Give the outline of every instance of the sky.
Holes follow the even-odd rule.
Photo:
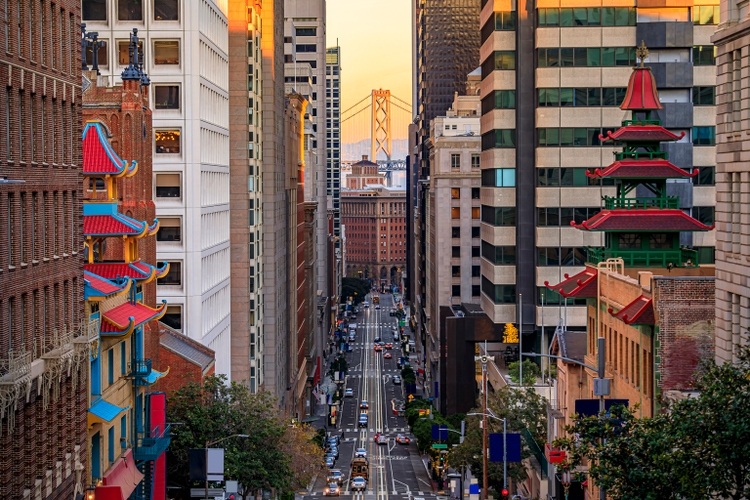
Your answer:
[[[335,46],[338,38],[338,44],[341,48],[341,83],[342,111],[347,109],[371,93],[373,89],[390,89],[392,94],[411,104],[411,0],[327,0],[327,18],[326,23],[327,47]]]

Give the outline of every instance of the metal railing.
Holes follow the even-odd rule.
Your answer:
[[[627,209],[631,210],[640,209],[650,209],[654,208],[663,209],[679,209],[679,197],[670,196],[664,197],[644,197],[626,198],[610,197],[606,196],[602,198],[604,199],[605,209]]]

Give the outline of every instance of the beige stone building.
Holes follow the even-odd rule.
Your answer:
[[[750,91],[750,5],[746,2],[735,0],[721,0],[721,23],[712,39],[716,46],[717,98],[716,211],[716,362],[735,361],[734,348],[743,341],[742,336],[750,325],[750,277],[748,237],[750,230],[746,216],[748,212],[748,192],[750,188]]]

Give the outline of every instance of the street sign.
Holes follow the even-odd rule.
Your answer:
[[[448,445],[444,443],[436,443],[432,444],[432,449],[447,449]]]
[[[521,462],[521,442],[519,433],[506,433],[507,451],[507,462]],[[489,435],[490,453],[490,462],[503,462],[503,433],[493,433]]]

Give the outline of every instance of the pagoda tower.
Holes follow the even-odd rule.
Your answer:
[[[680,245],[680,232],[709,231],[714,227],[705,225],[680,210],[680,198],[667,195],[667,180],[694,177],[699,171],[686,172],[669,161],[667,152],[661,150],[660,143],[680,140],[685,134],[677,135],[664,128],[652,115],[654,111],[662,109],[651,68],[644,66],[648,51],[643,43],[635,50],[641,64],[634,68],[629,81],[626,94],[620,108],[631,112],[631,118],[623,121],[619,129],[599,136],[602,141],[622,144],[622,151],[615,153],[615,161],[608,167],[585,172],[588,177],[602,179],[615,179],[616,196],[603,196],[603,211],[577,225],[573,220],[571,226],[588,231],[601,231],[605,233],[605,244],[603,248],[588,248],[588,268],[573,276],[565,275],[565,281],[553,286],[546,282],[547,287],[565,297],[592,298],[596,296],[597,264],[612,258],[621,258],[626,268],[695,268],[699,266],[698,251]]]

